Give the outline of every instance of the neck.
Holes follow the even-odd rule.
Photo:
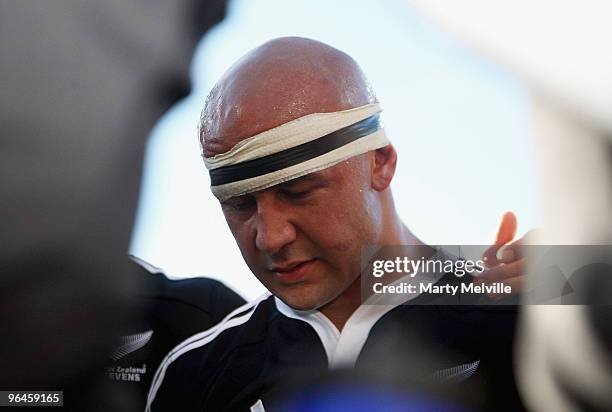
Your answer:
[[[331,302],[320,308],[319,311],[325,315],[336,327],[340,331],[342,331],[347,321],[350,317],[361,304],[361,286],[360,277],[357,277],[353,283],[340,295]]]
[[[336,327],[341,332],[348,319],[362,303],[361,284],[361,274],[358,274],[352,284],[334,300],[319,309]],[[421,241],[412,234],[393,210],[393,219],[390,219],[390,225],[382,230],[383,235],[379,242],[379,246],[394,245],[413,245],[419,249],[426,247]]]

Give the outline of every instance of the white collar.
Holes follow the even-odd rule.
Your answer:
[[[398,306],[417,297],[419,293],[408,295],[399,295],[391,299],[387,296],[385,301],[392,304],[376,304],[377,299],[367,299],[368,304],[362,304],[352,313],[341,332],[336,327],[323,313],[317,310],[297,310],[290,307],[277,297],[274,298],[278,310],[285,316],[306,322],[313,328],[319,337],[326,351],[329,369],[334,369],[342,367],[353,367],[369,335],[371,328],[388,312]],[[415,279],[405,275],[391,284],[398,284],[402,282],[410,282]],[[437,281],[443,274],[431,275]],[[439,257],[442,251],[438,249],[433,256]]]
[[[323,313],[317,310],[302,311],[293,309],[275,296],[276,306],[281,313],[288,317],[306,322],[313,328],[319,337],[327,354],[328,364],[330,369],[342,367],[353,367],[369,334],[370,330],[381,317],[398,305],[360,305],[349,318],[341,333],[336,327]]]

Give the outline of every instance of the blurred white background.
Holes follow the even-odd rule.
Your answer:
[[[507,210],[515,211],[519,222],[519,235],[538,225],[534,153],[527,95],[517,79],[463,47],[423,19],[401,0],[375,1],[325,1],[235,0],[230,3],[226,19],[202,40],[192,66],[194,92],[164,116],[153,130],[148,144],[141,201],[130,252],[176,276],[206,276],[220,279],[247,298],[253,298],[265,291],[243,262],[216,200],[209,191],[209,178],[200,156],[196,127],[205,98],[213,84],[232,63],[249,50],[272,38],[283,36],[303,36],[323,41],[352,55],[360,64],[371,81],[384,108],[383,117],[388,135],[399,152],[398,170],[393,186],[397,207],[406,224],[422,239],[433,244],[488,244],[493,240],[501,214]]]

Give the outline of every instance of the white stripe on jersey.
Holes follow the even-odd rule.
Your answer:
[[[259,303],[272,295],[268,292],[258,298],[239,307],[228,314],[221,322],[207,330],[198,333],[186,339],[170,351],[162,361],[155,374],[148,393],[145,412],[149,412],[156,395],[163,381],[166,371],[170,364],[184,354],[194,349],[204,346],[212,341],[225,330],[238,326],[247,322],[255,311]],[[235,317],[238,314],[242,315]]]
[[[250,411],[253,412],[265,412],[265,409],[261,400],[260,398],[255,404],[250,407]]]

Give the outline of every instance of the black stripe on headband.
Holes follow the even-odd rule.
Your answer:
[[[346,145],[358,139],[373,133],[381,128],[379,112],[363,120],[306,143],[259,158],[250,160],[237,164],[217,168],[209,171],[212,186],[216,186],[251,178],[277,171],[309,160]]]

